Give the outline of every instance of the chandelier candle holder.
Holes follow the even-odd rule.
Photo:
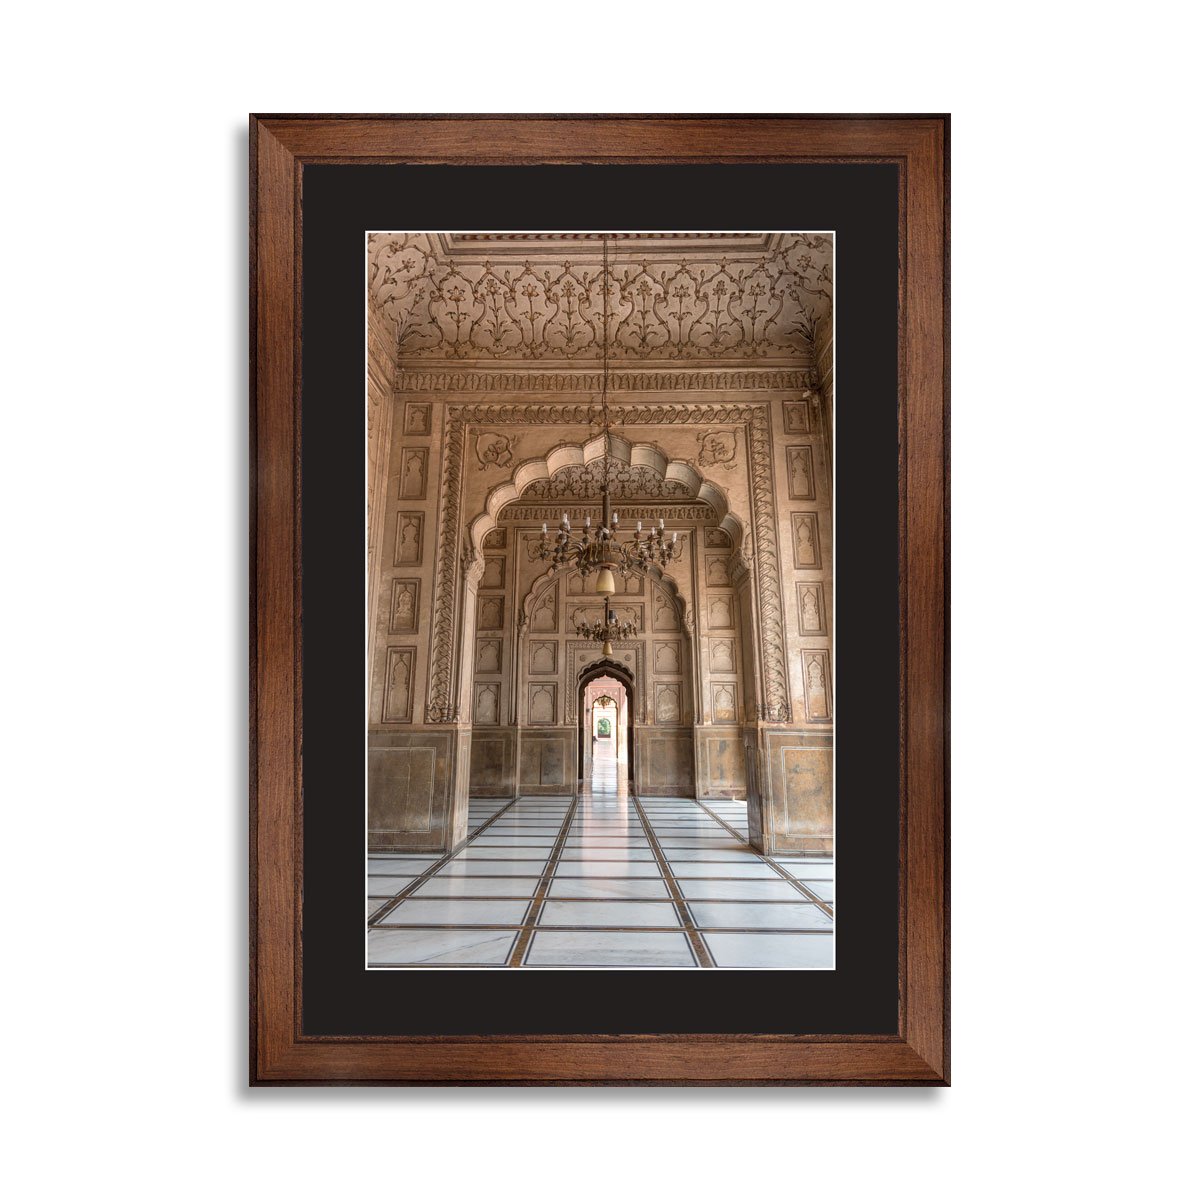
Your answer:
[[[613,641],[630,641],[638,636],[637,622],[631,620],[619,621],[616,614],[612,612],[606,598],[603,618],[592,622],[582,621],[575,623],[576,635],[587,640],[603,642],[602,651],[606,657],[613,657]]]
[[[607,401],[609,371],[608,367],[609,293],[608,240],[606,236],[603,240],[602,294],[603,298],[603,361],[601,405],[604,442],[604,474],[601,521],[593,532],[590,516],[585,519],[582,534],[574,535],[566,512],[552,542],[547,524],[543,523],[538,556],[556,569],[567,567],[578,569],[586,579],[594,571],[597,575],[595,592],[607,596],[615,593],[614,569],[625,579],[632,570],[644,571],[649,565],[664,567],[681,554],[677,531],[667,541],[663,518],[644,535],[640,519],[632,538],[624,542],[618,540],[619,514],[611,511],[609,485],[611,440]]]
[[[602,491],[602,514],[600,524],[593,530],[590,516],[585,518],[582,532],[576,535],[572,528],[568,514],[564,513],[555,537],[551,540],[547,523],[543,523],[538,555],[557,569],[564,567],[577,568],[585,579],[593,572],[597,573],[595,592],[607,596],[615,593],[614,570],[626,579],[632,571],[643,571],[651,565],[663,568],[680,555],[678,533],[673,531],[668,541],[663,518],[648,532],[643,533],[643,523],[639,519],[633,536],[624,542],[618,540],[619,514],[611,511],[608,487],[606,482]]]

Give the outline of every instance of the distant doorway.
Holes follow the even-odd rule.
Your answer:
[[[628,671],[611,663],[601,663],[586,669],[580,676],[578,700],[578,782],[581,790],[614,791],[626,785],[632,790],[634,781],[633,762],[633,680]]]

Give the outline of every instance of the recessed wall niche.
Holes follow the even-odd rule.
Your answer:
[[[398,512],[396,516],[396,525],[393,564],[397,566],[420,566],[422,562],[423,517],[422,513]]]
[[[424,448],[416,449],[410,448],[404,450],[401,455],[399,490],[399,499],[424,499],[426,494],[426,480],[428,460],[428,450]]]
[[[419,622],[420,581],[416,579],[393,579],[389,621],[389,633],[416,632]]]

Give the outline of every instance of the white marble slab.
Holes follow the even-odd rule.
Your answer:
[[[832,903],[834,900],[834,885],[832,881],[812,880],[803,880],[805,886],[821,899]]]
[[[386,916],[381,923],[389,926],[396,925],[519,925],[523,920],[529,904],[526,900],[431,899],[426,900],[407,899]]]
[[[717,966],[723,968],[783,968],[812,969],[833,968],[833,936],[828,933],[797,934],[791,933],[717,933],[705,932],[703,936]]]
[[[764,861],[748,847],[730,848],[714,846],[699,848],[690,847],[686,848],[664,848],[664,855],[671,861],[689,862],[700,861],[723,862],[744,861]]]
[[[368,962],[373,965],[394,965],[432,963],[471,965],[501,965],[506,961],[518,931],[514,929],[500,930],[462,930],[456,929],[428,930],[386,929],[379,927],[369,933]]]
[[[664,882],[659,878],[632,879],[604,877],[560,877],[556,876],[548,893],[551,899],[605,899],[628,900],[668,900],[670,895]]]
[[[808,861],[783,859],[776,856],[773,860],[780,864],[790,874],[799,879],[832,879],[834,870],[833,863],[828,861],[820,861],[816,862]]]
[[[609,847],[566,847],[562,852],[561,857],[563,861],[606,860],[613,861],[653,861],[655,856],[649,847],[631,847],[627,848]]]
[[[514,860],[519,859],[545,861],[549,854],[549,847],[520,846],[481,846],[476,843],[472,843],[455,856],[459,859],[505,859]]]
[[[724,877],[744,879],[780,880],[780,875],[766,861],[758,860],[712,862],[706,861],[695,862],[671,860],[671,870],[678,879],[711,877],[716,878]]]
[[[541,874],[545,866],[544,860],[531,861],[523,860],[507,860],[491,858],[464,860],[459,856],[438,869],[435,878],[450,875],[475,876],[529,876],[535,879]]]
[[[539,881],[539,877],[503,876],[505,877],[439,873],[424,883],[412,893],[414,898],[499,897],[526,898],[531,897]]]
[[[560,860],[556,865],[555,878],[588,877],[660,877],[661,873],[656,861],[639,861],[627,860],[612,861],[588,859],[589,860]]]
[[[686,937],[682,932],[558,931],[539,929],[534,935],[525,961],[528,966],[663,967],[692,967],[696,965]]]
[[[777,876],[773,879],[712,880],[689,878],[678,878],[678,886],[688,900],[769,900],[794,901],[804,899],[791,883]]]
[[[780,929],[827,928],[832,926],[832,920],[814,903],[753,903],[689,901],[689,907],[696,925],[702,928],[734,927],[756,929]]]
[[[558,925],[577,926],[601,926],[619,928],[646,926],[677,926],[679,922],[675,906],[668,902],[660,903],[628,901],[563,901],[549,900],[543,905],[538,923],[541,927]]]

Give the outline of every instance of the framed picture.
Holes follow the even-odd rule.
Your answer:
[[[947,403],[947,117],[417,117],[259,116],[251,118],[252,672],[251,721],[251,1083],[262,1085],[903,1085],[948,1083]]]

